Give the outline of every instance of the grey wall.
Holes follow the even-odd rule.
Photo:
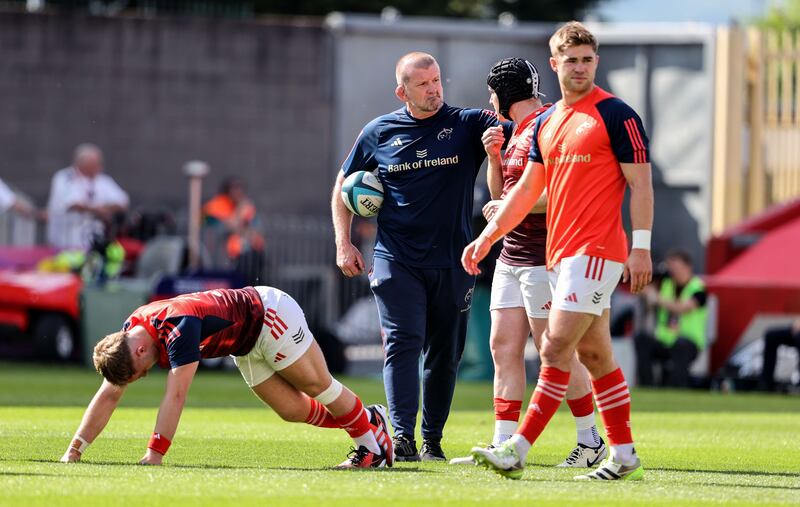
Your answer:
[[[540,68],[543,90],[553,101],[559,98],[555,75],[549,70],[547,41],[555,25],[525,24],[506,29],[485,23],[418,19],[383,25],[376,17],[330,16],[327,23],[289,19],[254,22],[228,20],[100,18],[0,13],[0,176],[44,205],[52,172],[68,164],[74,145],[91,140],[106,149],[108,172],[131,193],[134,206],[183,208],[188,188],[179,168],[189,159],[207,160],[213,168],[204,192],[209,197],[221,178],[232,173],[244,177],[259,208],[267,216],[305,215],[327,220],[330,188],[339,166],[362,126],[372,118],[401,106],[394,96],[394,63],[401,54],[413,50],[429,51],[441,61],[447,102],[456,105],[488,108],[485,75],[496,59],[524,55]],[[704,25],[590,25],[601,43],[598,83],[630,103],[640,114],[650,135],[656,194],[656,228],[653,242],[656,258],[672,246],[688,247],[699,260],[709,227],[713,100],[713,28]]]
[[[188,189],[180,168],[187,159],[208,160],[213,170],[204,193],[210,195],[222,177],[235,173],[246,180],[259,208],[267,213],[278,211],[305,214],[327,214],[331,176],[319,163],[331,157],[328,37],[319,23],[297,22],[251,22],[196,19],[137,19],[58,16],[0,13],[0,176],[44,205],[53,171],[69,164],[73,147],[80,142],[94,141],[105,150],[108,172],[130,193],[134,207],[166,206],[175,209],[186,205]]]

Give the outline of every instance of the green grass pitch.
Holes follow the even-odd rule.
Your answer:
[[[171,506],[231,505],[385,506],[420,505],[484,506],[603,505],[800,505],[800,401],[799,397],[644,390],[633,390],[633,430],[647,474],[641,483],[573,483],[574,471],[552,468],[567,455],[574,442],[574,425],[564,405],[532,451],[523,481],[510,481],[479,468],[438,463],[404,463],[383,471],[335,471],[328,468],[342,461],[351,443],[343,431],[285,423],[255,399],[236,372],[201,371],[196,378],[174,442],[163,467],[136,466],[151,433],[164,384],[164,374],[153,374],[131,386],[105,432],[86,452],[83,463],[68,465],[57,463],[100,381],[98,375],[83,369],[0,364],[0,506],[102,505]],[[466,454],[472,444],[492,438],[491,386],[483,383],[459,383],[443,446],[450,457]],[[382,385],[376,380],[342,379],[368,403],[383,402]]]

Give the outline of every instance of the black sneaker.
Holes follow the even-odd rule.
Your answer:
[[[395,460],[403,462],[412,461],[420,461],[420,456],[417,451],[415,440],[403,434],[398,434],[393,437],[393,441],[395,456]]]
[[[423,443],[420,452],[420,459],[423,461],[446,461],[446,457],[440,445],[440,439],[423,439]]]

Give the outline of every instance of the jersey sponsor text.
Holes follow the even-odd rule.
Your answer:
[[[411,162],[405,162],[397,164],[388,164],[387,169],[388,172],[400,172],[447,165],[455,165],[459,163],[459,156],[457,155],[447,157],[441,157],[430,159],[427,158]]]

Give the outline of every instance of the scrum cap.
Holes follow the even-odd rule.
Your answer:
[[[499,61],[492,67],[487,78],[487,84],[497,95],[499,102],[500,112],[504,117],[508,118],[510,108],[514,103],[532,98],[538,98],[545,95],[539,91],[539,75],[535,66],[527,60],[520,58],[507,58]]]

